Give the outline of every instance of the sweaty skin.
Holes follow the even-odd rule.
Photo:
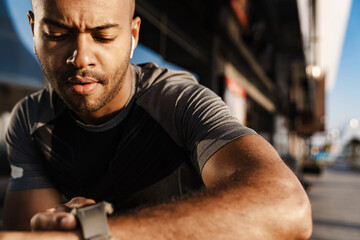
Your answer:
[[[202,178],[209,191],[189,198],[142,209],[126,215],[113,217],[109,221],[111,233],[115,239],[275,239],[309,239],[312,229],[310,203],[300,183],[269,143],[258,135],[247,135],[231,142],[214,154],[207,162],[202,171]],[[36,52],[50,84],[73,112],[83,123],[99,124],[110,119],[122,108],[129,98],[131,86],[131,75],[129,60],[132,35],[137,45],[140,26],[140,18],[131,19],[133,11],[129,0],[33,0],[34,13],[28,12],[29,22],[32,30]],[[75,230],[76,221],[68,211],[73,207],[72,203],[89,204],[92,200],[77,198],[66,205],[60,205],[61,195],[56,189],[49,188],[20,191],[7,191],[4,213],[4,225],[6,229],[30,229],[30,219],[33,230]],[[28,239],[35,239],[60,237],[64,239],[79,239],[79,233],[75,231],[71,233],[61,233],[23,234]],[[0,237],[4,236],[14,239],[20,235],[0,233]]]

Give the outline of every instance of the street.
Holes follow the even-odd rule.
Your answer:
[[[320,176],[305,175],[305,179],[311,185],[308,190],[309,197],[312,205],[314,230],[311,240],[360,240],[360,171],[357,171],[349,169],[346,163],[338,163],[333,166],[325,168]]]

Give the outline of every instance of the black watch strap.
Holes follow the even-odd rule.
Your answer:
[[[86,240],[108,240],[112,239],[109,230],[107,220],[107,214],[110,214],[114,211],[110,203],[103,201],[96,204],[86,206],[79,208],[75,208],[71,211],[77,218],[80,224],[82,229],[83,237]]]

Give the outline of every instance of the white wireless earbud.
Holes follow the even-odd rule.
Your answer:
[[[132,35],[132,42],[131,49],[130,58],[134,57],[133,56],[133,54],[135,46],[135,39]]]

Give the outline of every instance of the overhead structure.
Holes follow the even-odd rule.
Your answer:
[[[323,75],[325,76],[325,88],[327,92],[334,87],[336,81],[337,73],[348,22],[352,4],[352,0],[344,0],[340,1],[336,0],[297,0],[299,12],[302,35],[304,42],[304,51],[306,59],[306,63],[309,68],[309,73],[317,79]]]

